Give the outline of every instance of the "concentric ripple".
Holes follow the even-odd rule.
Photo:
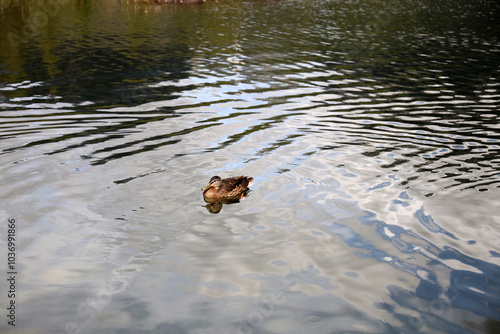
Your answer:
[[[26,331],[44,328],[48,332],[145,332],[273,333],[277,332],[456,333],[493,332],[500,320],[498,296],[500,221],[497,199],[500,186],[500,8],[496,1],[256,0],[208,0],[201,6],[146,3],[139,1],[55,1],[50,8],[30,1],[0,2],[0,32],[0,75],[0,145],[2,201],[1,216],[19,219],[23,266],[22,323]],[[229,176],[233,174],[253,175],[256,183],[239,203],[213,208],[205,203],[200,190],[212,175]]]

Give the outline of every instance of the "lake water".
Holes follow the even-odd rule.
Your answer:
[[[1,333],[247,333],[500,333],[500,4],[496,1],[359,0],[209,1],[201,5],[148,4],[139,1],[0,0],[0,176]],[[257,181],[247,196],[238,203],[214,206],[204,202],[201,190],[212,176],[250,175]],[[8,297],[8,219],[15,219],[15,298]],[[15,301],[15,327],[9,325],[6,308]]]

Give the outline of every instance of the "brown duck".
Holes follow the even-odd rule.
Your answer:
[[[242,196],[254,182],[253,177],[240,176],[222,179],[218,176],[213,176],[210,180],[208,184],[203,189],[203,195],[205,199],[221,199],[234,198]]]

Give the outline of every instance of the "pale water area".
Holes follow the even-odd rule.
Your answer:
[[[48,1],[0,0],[0,310],[0,333],[187,333],[191,334],[352,333],[500,333],[500,6],[497,1],[358,0],[208,1],[200,5],[150,4],[136,1],[58,0]],[[216,205],[205,204],[200,190],[212,176],[250,175],[257,181],[240,203]],[[16,327],[8,324],[7,219],[16,220]]]

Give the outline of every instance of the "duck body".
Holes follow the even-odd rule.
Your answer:
[[[224,199],[238,198],[239,196],[243,195],[254,182],[252,177],[243,176],[239,176],[223,179],[218,176],[213,176],[210,180],[208,184],[202,189],[205,200]]]

